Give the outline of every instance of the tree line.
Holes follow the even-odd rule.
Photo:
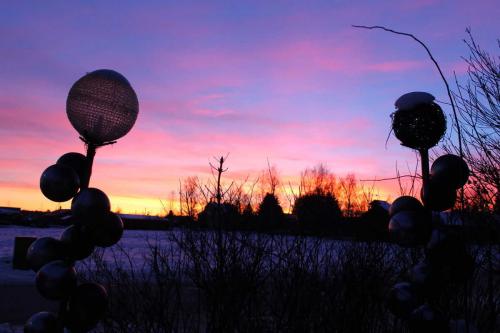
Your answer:
[[[286,220],[311,227],[319,227],[337,222],[344,218],[358,217],[369,209],[371,203],[376,195],[374,184],[367,186],[360,182],[352,172],[340,178],[323,164],[319,164],[311,168],[307,168],[300,173],[298,184],[293,184],[282,180],[276,167],[269,164],[255,179],[229,180],[223,176],[229,170],[226,165],[227,157],[221,156],[213,159],[209,164],[212,174],[210,178],[204,179],[194,176],[179,181],[178,196],[179,215],[187,216],[202,223],[213,224],[215,220],[224,223],[231,221],[237,221],[245,223],[259,223],[261,227],[278,228],[284,225]]]

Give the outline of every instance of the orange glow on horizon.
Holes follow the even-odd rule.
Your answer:
[[[104,189],[109,196],[112,206],[112,211],[128,214],[136,214],[158,216],[165,216],[170,209],[176,214],[180,213],[179,207],[178,190],[169,192],[165,191],[164,197],[135,197],[119,195],[114,195],[112,190],[106,191],[106,183],[98,188]],[[0,206],[18,207],[24,210],[42,211],[62,209],[70,209],[71,201],[61,203],[53,202],[45,198],[37,186],[30,187],[10,186],[3,186],[0,195]],[[373,200],[386,200],[391,201],[399,195],[399,190],[397,181],[387,181],[380,183],[374,187],[374,193]],[[292,191],[296,194],[298,190],[299,177],[282,177],[287,181],[287,185],[290,181],[291,189],[289,185],[280,187],[278,193],[282,198],[281,203],[285,212],[290,213],[291,209],[285,199],[285,195],[292,196]],[[171,187],[165,186],[165,188],[175,189],[178,188],[178,183],[172,183]]]

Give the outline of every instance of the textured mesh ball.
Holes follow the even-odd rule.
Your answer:
[[[424,92],[412,92],[403,95],[397,100],[395,104],[398,110],[392,114],[392,127],[396,137],[400,140],[402,145],[414,149],[428,149],[436,145],[443,136],[446,130],[446,118],[440,106],[433,102],[434,96]]]
[[[420,104],[411,109],[405,110],[399,110],[392,114],[392,126],[396,136],[404,146],[415,149],[428,149],[436,145],[443,136],[446,130],[446,119],[440,106],[434,103]]]
[[[127,134],[133,126],[137,118],[138,112],[138,100],[135,92],[126,78],[117,72],[112,70],[102,69],[87,74],[74,83],[69,92],[66,105],[67,115],[72,125],[78,132],[83,137],[92,144],[100,144],[116,140]]]

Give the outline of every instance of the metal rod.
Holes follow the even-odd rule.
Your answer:
[[[90,180],[92,172],[92,168],[94,159],[96,152],[96,147],[93,143],[88,143],[86,146],[87,152],[86,156],[88,165],[87,166],[87,171],[85,175],[85,179],[82,180],[81,185],[81,189],[84,189],[89,187]]]
[[[428,193],[429,179],[430,179],[429,172],[429,158],[428,149],[420,149],[419,151],[421,158],[422,179],[422,183],[423,193]]]

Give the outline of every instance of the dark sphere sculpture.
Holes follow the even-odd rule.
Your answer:
[[[391,217],[398,213],[398,212],[405,211],[412,211],[419,212],[423,211],[424,208],[421,202],[417,199],[411,196],[402,196],[394,200],[389,209],[389,216]]]
[[[43,266],[48,263],[55,260],[60,260],[64,259],[66,254],[64,244],[60,241],[51,237],[41,237],[34,241],[30,246],[27,251],[26,259],[28,263],[32,270],[37,271]]]
[[[50,312],[43,311],[35,314],[30,317],[27,321],[24,326],[24,333],[63,333],[63,328],[56,315]]]
[[[42,174],[40,180],[40,188],[43,194],[49,199],[56,202],[64,202],[74,197],[78,191],[80,184],[80,180],[76,172],[70,167],[63,165],[56,164],[47,168]]]
[[[427,208],[431,210],[438,211],[444,211],[452,208],[455,204],[457,196],[456,189],[448,184],[444,184],[438,179],[431,177],[428,182],[427,187],[428,188],[422,187],[420,192],[421,198]]]
[[[95,283],[86,283],[79,286],[71,296],[68,303],[65,315],[65,326],[72,331],[79,332],[86,332],[96,326],[99,320],[101,320],[104,316],[107,308],[108,296],[106,290],[102,285]]]
[[[81,260],[87,257],[92,253],[94,249],[94,245],[90,237],[89,233],[84,230],[81,226],[73,225],[64,230],[60,238],[61,241],[65,246],[67,250],[67,256],[73,260]]]
[[[77,174],[80,180],[85,179],[88,172],[88,161],[85,155],[75,152],[71,152],[63,155],[55,162],[59,165],[64,165],[69,167],[73,169]]]
[[[37,289],[42,296],[50,300],[61,300],[67,298],[76,287],[76,271],[72,266],[61,260],[56,260],[45,265],[36,273],[36,285]]]
[[[109,199],[103,191],[89,186],[95,154],[99,147],[111,144],[128,133],[136,121],[138,114],[138,101],[136,93],[125,77],[115,71],[103,69],[88,73],[73,84],[68,94],[66,105],[66,110],[69,121],[79,134],[86,147],[86,155],[74,152],[66,153],[58,159],[56,164],[46,169],[40,179],[40,187],[43,194],[52,201],[62,202],[71,199],[71,226],[65,229],[59,240],[48,237],[41,238],[32,243],[26,254],[26,258],[30,267],[37,272],[35,280],[36,289],[45,299],[61,301],[58,316],[47,312],[43,312],[33,315],[25,325],[25,332],[63,333],[64,325],[73,332],[83,333],[92,329],[104,315],[107,304],[107,293],[105,288],[97,284],[84,284],[77,288],[77,278],[74,263],[89,256],[97,245],[105,247],[113,245],[119,241],[123,233],[123,222],[119,216],[110,212],[111,207]]]
[[[447,154],[441,156],[435,160],[431,167],[431,176],[435,179],[439,179],[440,183],[457,189],[465,185],[469,176],[469,169],[466,162],[458,156],[451,154]]]
[[[429,235],[431,227],[428,218],[422,212],[408,211],[401,211],[392,216],[389,222],[389,232],[392,239],[401,246],[406,247],[413,247],[424,243]]]
[[[96,188],[89,188],[85,189],[82,189],[74,198],[72,202],[71,207],[72,214],[78,218],[78,221],[84,224],[89,224],[93,223],[93,218],[105,215],[107,213],[110,211],[110,203],[109,199],[106,194],[102,191]]]
[[[124,225],[121,219],[116,213],[109,212],[101,216],[96,219],[93,224],[88,227],[93,243],[97,246],[103,247],[107,247],[111,246],[115,244],[121,239],[123,232]]]
[[[414,149],[428,149],[436,145],[445,133],[446,129],[446,118],[440,106],[433,102],[434,97],[428,93],[418,92],[413,92],[401,96],[395,103],[397,109],[392,115],[392,127],[396,137],[400,140],[402,145]]]
[[[398,317],[403,318],[408,318],[412,312],[419,304],[417,296],[413,286],[407,282],[401,282],[394,285],[389,292],[387,299],[387,305],[389,309],[392,313]]]
[[[135,92],[126,78],[114,70],[102,69],[87,74],[74,83],[69,92],[66,105],[67,115],[72,125],[78,132],[83,137],[92,144],[101,144],[119,139],[128,133],[133,126],[137,118],[138,112],[138,100]]]

